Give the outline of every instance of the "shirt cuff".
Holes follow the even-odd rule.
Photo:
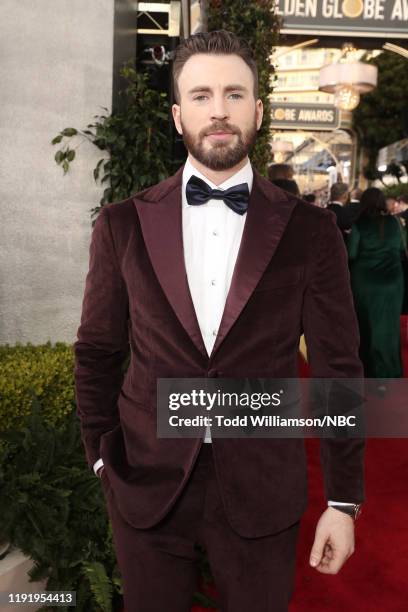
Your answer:
[[[343,506],[352,506],[356,505],[354,503],[342,502],[337,502],[330,500],[328,502],[328,506],[334,506],[332,505]]]
[[[94,463],[93,468],[95,474],[98,475],[98,471],[104,464],[102,458],[100,458]]]

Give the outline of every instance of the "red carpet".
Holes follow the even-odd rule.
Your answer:
[[[296,590],[290,608],[290,612],[343,612],[347,609],[363,612],[402,612],[408,610],[408,489],[406,485],[408,472],[408,448],[406,439],[372,439],[367,442],[366,465],[366,490],[367,502],[356,525],[356,551],[338,575],[334,576],[322,575],[308,566],[308,558],[313,539],[315,526],[324,504],[318,454],[318,443],[314,440],[307,440],[309,463],[309,487],[310,501],[309,508],[303,518],[298,552]]]
[[[303,519],[297,558],[297,576],[295,593],[289,612],[344,612],[346,608],[362,612],[405,612],[408,608],[408,447],[407,439],[371,439],[367,441],[366,464],[366,502],[363,512],[356,525],[356,551],[338,575],[328,576],[320,574],[308,566],[307,561],[314,534],[315,525],[324,503],[318,453],[318,441],[307,440],[309,464],[309,507]],[[408,377],[408,317],[401,317],[401,334],[404,375]]]
[[[290,606],[290,612],[343,612],[350,610],[357,612],[406,612],[408,608],[408,445],[407,439],[371,439],[367,442],[366,465],[366,502],[363,512],[356,525],[356,551],[338,575],[330,576],[321,574],[309,567],[308,560],[316,523],[324,506],[323,492],[318,454],[318,440],[308,440],[306,445],[309,459],[309,508],[303,518],[297,557],[297,574],[295,595]],[[401,332],[404,375],[408,377],[408,317],[401,317]],[[301,376],[307,376],[307,364],[301,363]],[[205,608],[195,606],[191,612],[205,612]]]

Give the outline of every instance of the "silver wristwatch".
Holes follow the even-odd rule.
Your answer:
[[[340,505],[333,503],[329,506],[349,515],[350,516],[355,520],[360,516],[362,504],[354,504]]]

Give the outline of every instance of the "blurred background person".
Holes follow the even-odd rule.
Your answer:
[[[273,163],[268,168],[268,177],[271,182],[282,179],[287,180],[293,180],[294,176],[294,170],[292,165],[284,163]]]
[[[347,245],[350,263],[351,284],[360,331],[360,357],[364,365],[365,377],[370,378],[397,378],[403,375],[401,356],[400,335],[400,317],[402,306],[404,286],[401,256],[404,249],[400,221],[388,211],[384,194],[378,188],[369,188],[362,194],[359,218],[353,226]]]
[[[350,203],[356,203],[361,201],[361,199],[363,191],[359,188],[355,188],[351,191],[350,196]]]
[[[300,191],[298,186],[295,180],[287,179],[275,179],[272,183],[282,189],[294,195],[299,196],[300,196]]]
[[[396,214],[405,221],[408,221],[408,194],[404,194],[400,196],[397,199],[395,206],[395,214]]]
[[[310,203],[315,204],[316,204],[316,195],[313,193],[307,193],[309,194],[304,194],[302,197],[302,199]]]
[[[399,211],[397,209],[398,205],[398,202],[396,197],[392,196],[385,196],[386,206],[387,211],[391,214],[395,214]]]
[[[280,188],[294,195],[298,196],[300,195],[300,191],[296,182],[293,177],[294,177],[294,171],[293,167],[289,164],[282,163],[269,165],[268,170],[268,177],[271,182]]]
[[[322,208],[326,208],[328,204],[328,198],[329,194],[327,188],[321,188],[323,189],[318,189],[314,191],[314,192],[316,196],[316,205]]]
[[[395,204],[393,213],[400,219],[402,225],[403,239],[405,250],[402,263],[403,265],[404,287],[404,295],[402,311],[403,314],[408,314],[408,194],[403,194],[398,197]]]
[[[403,194],[398,197],[398,203],[401,208],[401,210],[406,212],[408,209],[408,192],[407,194]]]
[[[346,183],[339,182],[332,184],[330,191],[330,199],[327,208],[336,214],[337,224],[342,233],[345,240],[350,232],[353,223],[357,218],[360,211],[360,202],[349,203],[349,187]]]

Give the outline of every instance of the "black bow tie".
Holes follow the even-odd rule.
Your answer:
[[[238,214],[242,215],[247,211],[249,198],[249,191],[247,183],[237,185],[225,190],[213,189],[204,181],[197,177],[192,175],[186,186],[186,197],[189,205],[199,205],[204,204],[211,199],[221,199],[231,209]]]

